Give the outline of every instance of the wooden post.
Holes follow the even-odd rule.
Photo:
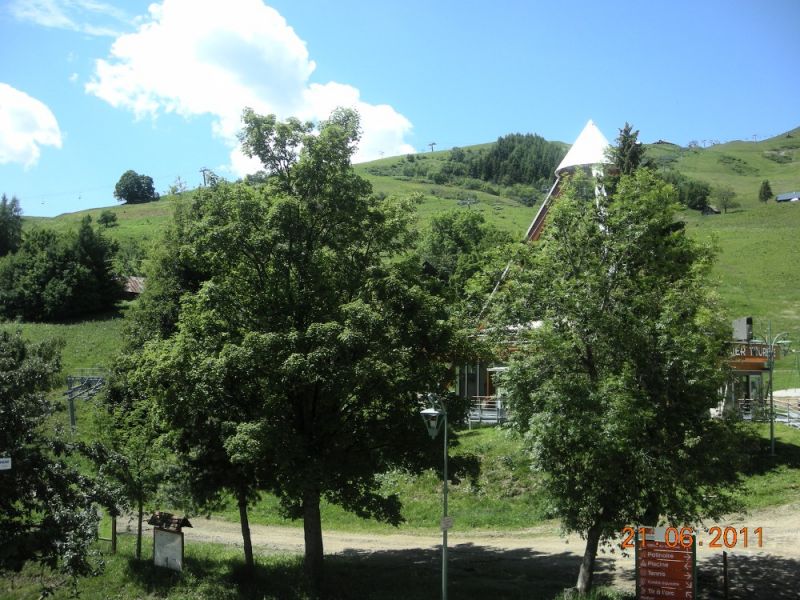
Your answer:
[[[111,526],[111,550],[112,554],[116,554],[117,548],[117,517],[112,515]]]
[[[71,429],[74,432],[76,429],[76,420],[74,399],[70,393],[68,393],[68,407],[69,417]]]
[[[726,551],[723,551],[723,594],[724,600],[728,600],[729,596],[728,568],[727,553]]]

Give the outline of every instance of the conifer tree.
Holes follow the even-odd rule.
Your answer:
[[[770,184],[768,180],[763,180],[760,187],[759,192],[759,200],[764,203],[768,202],[773,196],[773,193]]]

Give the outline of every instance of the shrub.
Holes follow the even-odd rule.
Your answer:
[[[97,223],[107,228],[110,228],[118,225],[117,220],[117,214],[110,210],[105,210],[99,215]]]
[[[34,230],[27,235],[18,252],[0,260],[0,317],[17,318],[33,321],[53,321],[110,310],[121,295],[121,285],[112,274],[111,261],[117,245],[91,228],[91,217],[86,216],[77,233],[61,235],[51,230],[43,229]]]

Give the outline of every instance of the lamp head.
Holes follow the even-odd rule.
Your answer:
[[[432,439],[436,437],[443,421],[442,416],[443,418],[444,412],[433,408],[426,408],[420,412],[424,423],[429,434]]]

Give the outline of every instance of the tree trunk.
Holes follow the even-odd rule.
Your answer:
[[[240,521],[243,540],[243,545],[244,549],[246,566],[248,570],[252,570],[254,567],[254,561],[253,554],[247,509],[247,500],[244,492],[240,492],[238,496],[238,504],[240,516]]]
[[[649,497],[646,511],[642,516],[642,520],[640,524],[641,525],[656,527],[658,524],[660,513],[659,502],[657,498]]]
[[[142,541],[143,511],[143,500],[140,498],[138,501],[138,519],[137,534],[136,551],[135,556],[137,559],[141,559]]]
[[[320,592],[323,578],[323,546],[320,511],[320,493],[315,490],[305,491],[304,497],[303,508],[305,547],[305,571],[311,587],[312,595],[317,598]]]
[[[586,546],[580,569],[576,587],[580,595],[585,595],[592,591],[593,577],[598,546],[600,538],[601,528],[599,524],[595,524],[587,533]]]

